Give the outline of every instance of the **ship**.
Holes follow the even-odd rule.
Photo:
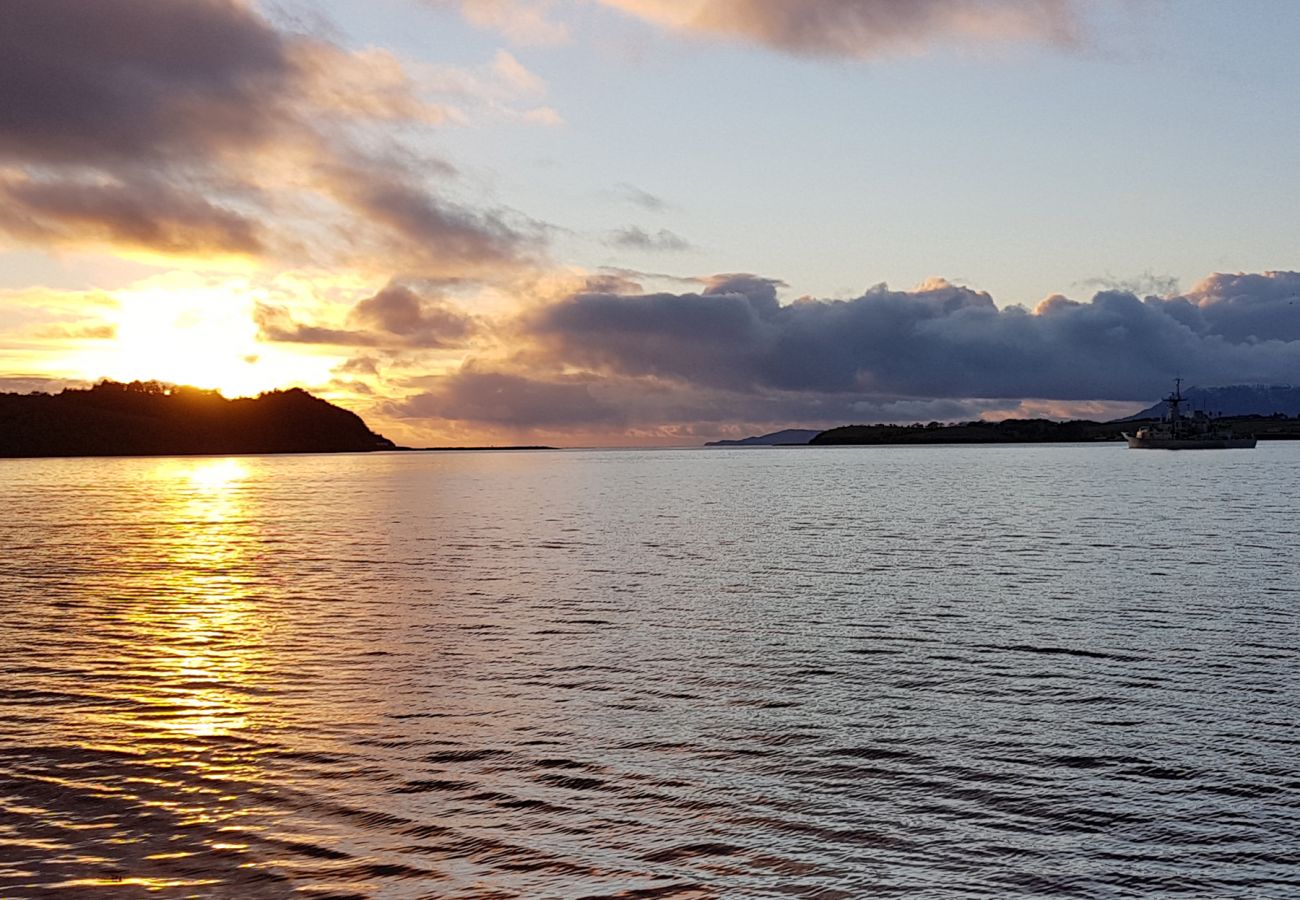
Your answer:
[[[1202,411],[1196,411],[1190,416],[1181,415],[1180,407],[1187,399],[1181,393],[1181,378],[1176,378],[1174,392],[1163,400],[1168,406],[1168,413],[1159,423],[1138,428],[1134,434],[1122,433],[1130,449],[1250,449],[1256,447],[1256,438],[1252,436],[1237,436],[1228,428],[1217,425],[1216,420]]]

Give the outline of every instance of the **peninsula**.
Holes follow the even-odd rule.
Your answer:
[[[976,421],[947,424],[932,422],[927,424],[899,425],[882,424],[841,426],[822,432],[811,440],[810,445],[957,444],[1038,443],[1059,443],[1123,441],[1122,432],[1154,420],[1128,420],[1102,423],[1088,420],[1056,421],[1041,419],[1009,419],[997,422]],[[1276,414],[1271,416],[1250,415],[1229,417],[1219,420],[1223,427],[1242,434],[1253,434],[1260,440],[1300,440],[1300,419]]]
[[[0,394],[0,457],[105,456],[354,452],[398,449],[391,441],[370,430],[359,416],[299,389],[267,392],[255,398],[227,399],[217,392],[152,382],[119,383],[106,380],[88,389],[66,389],[56,394]]]

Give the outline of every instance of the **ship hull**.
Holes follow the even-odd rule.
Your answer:
[[[1125,434],[1124,436],[1130,449],[1155,449],[1178,450],[1213,449],[1251,449],[1256,447],[1256,437],[1215,438],[1185,438],[1181,439],[1159,438],[1146,438]]]

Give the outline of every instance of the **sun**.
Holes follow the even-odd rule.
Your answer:
[[[132,287],[113,295],[117,305],[111,319],[116,336],[96,348],[87,350],[71,363],[88,381],[106,378],[119,381],[152,380],[218,390],[227,397],[246,396],[293,385],[323,384],[330,379],[330,370],[340,359],[286,349],[260,342],[253,314],[258,292],[242,279],[211,283],[190,276],[179,275]]]

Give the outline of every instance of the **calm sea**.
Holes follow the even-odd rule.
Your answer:
[[[1118,445],[430,454],[160,459],[0,460],[0,897],[822,897],[1300,897],[1300,444],[1265,444],[1252,451],[1135,452]]]

